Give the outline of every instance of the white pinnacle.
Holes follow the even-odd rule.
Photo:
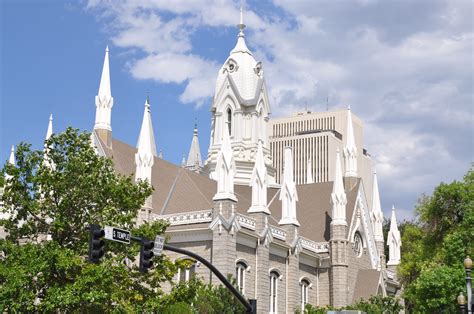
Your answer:
[[[387,239],[387,244],[389,247],[389,260],[387,265],[399,265],[401,256],[400,252],[400,248],[402,244],[401,241],[401,236],[398,227],[395,210],[395,206],[392,206],[392,212],[391,217],[390,228]]]
[[[150,108],[149,100],[147,97],[145,104],[143,119],[137,146],[138,151],[135,155],[136,169],[136,180],[146,180],[151,183],[151,169],[153,165],[154,161],[154,156],[156,156],[156,148],[154,135],[152,122]]]
[[[373,184],[372,202],[371,213],[371,218],[373,223],[374,229],[374,233],[375,241],[379,241],[384,242],[383,231],[383,212],[382,212],[377,178],[376,172],[374,169]]]
[[[307,164],[307,175],[306,184],[310,184],[314,183],[314,181],[312,173],[313,167],[312,169],[312,164],[311,159],[308,159]]]
[[[49,121],[46,135],[45,140],[48,140],[51,136],[53,133],[53,126],[52,121],[53,123],[53,117],[51,112],[49,119]]]
[[[110,78],[108,46],[106,48],[104,61],[100,84],[98,94],[95,99],[96,107],[96,113],[94,129],[104,129],[110,131],[112,130],[111,125],[111,109],[113,106],[113,98],[111,94],[111,89]]]
[[[213,198],[213,200],[229,200],[238,201],[234,193],[234,178],[236,170],[232,146],[231,148],[230,136],[228,132],[223,132],[222,142],[220,150],[217,157],[217,161],[216,168],[215,172],[217,180],[217,192]]]
[[[294,181],[293,168],[293,156],[291,147],[286,147],[284,151],[284,165],[282,182],[281,186],[279,199],[282,203],[282,217],[279,223],[281,225],[286,225],[291,224],[299,226],[299,223],[296,216],[296,203],[298,200],[296,185]]]
[[[344,188],[339,148],[336,153],[336,160],[334,180],[333,187],[331,195],[332,213],[332,220],[331,224],[336,225],[347,225],[346,218],[346,207],[347,201],[346,194]]]
[[[195,125],[193,135],[193,137],[187,160],[188,161],[184,160],[186,168],[193,171],[200,171],[202,167],[202,162],[200,149],[198,137],[198,132],[197,125]]]
[[[346,140],[346,144],[344,148],[345,166],[346,164],[345,173],[345,177],[357,177],[357,147],[355,143],[355,140],[350,106],[348,106],[347,117],[346,128],[347,126],[346,135],[347,139]]]
[[[262,141],[259,141],[258,144],[255,164],[253,169],[251,181],[249,183],[250,186],[252,186],[252,202],[251,206],[248,211],[250,213],[262,212],[270,214],[267,205],[267,169],[264,160]]]
[[[11,147],[10,157],[9,155],[9,160],[8,162],[12,165],[14,166],[15,164],[15,148],[13,144]]]
[[[49,148],[46,143],[47,140],[52,136],[53,132],[53,118],[52,114],[50,114],[48,126],[45,139],[44,150],[44,165],[53,170],[55,169],[55,165],[48,155],[49,155]]]

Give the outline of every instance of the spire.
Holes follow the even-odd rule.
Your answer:
[[[53,117],[51,112],[49,119],[49,121],[46,135],[45,140],[48,140],[51,136],[53,133],[53,126],[52,121],[53,123]]]
[[[15,166],[15,148],[12,144],[10,154],[8,162],[11,165]],[[5,180],[7,181],[13,177],[5,172]]]
[[[231,54],[238,52],[244,52],[249,54],[252,55],[252,54],[248,48],[245,41],[245,37],[244,30],[246,26],[243,22],[243,9],[241,6],[240,11],[240,23],[237,25],[239,29],[237,44],[231,52]]]
[[[332,213],[332,220],[331,224],[336,225],[347,225],[346,218],[346,207],[347,201],[345,192],[344,188],[342,172],[341,166],[340,153],[339,149],[337,149],[336,156],[336,160],[334,180],[333,187],[331,195]]]
[[[221,200],[229,200],[238,201],[234,193],[234,178],[236,169],[235,168],[235,164],[232,146],[231,148],[230,136],[228,132],[223,132],[222,142],[220,150],[217,157],[216,171],[217,185],[217,192],[213,198],[214,201]]]
[[[379,241],[384,242],[383,233],[383,214],[381,209],[380,194],[379,196],[378,182],[376,172],[374,169],[373,182],[372,204],[371,211],[371,219],[373,223],[374,229],[374,233],[375,241]]]
[[[8,161],[11,165],[15,166],[15,148],[13,144],[11,147],[10,157],[9,155],[9,161]]]
[[[111,97],[110,75],[109,62],[109,53],[108,44],[106,47],[102,73],[99,88],[98,95],[100,99],[103,99],[104,97],[109,98]]]
[[[350,106],[348,106],[347,116],[346,131],[346,144],[344,148],[345,166],[346,164],[345,171],[345,177],[357,177],[357,148],[355,142]]]
[[[296,203],[298,200],[296,185],[294,181],[293,168],[293,156],[291,147],[286,147],[284,153],[284,164],[283,175],[279,198],[282,202],[282,217],[279,223],[281,225],[293,224],[294,225],[299,226],[299,223],[296,217]]]
[[[391,217],[390,228],[387,239],[387,244],[389,247],[389,260],[387,264],[390,266],[399,264],[401,256],[400,252],[400,248],[402,244],[401,241],[401,236],[398,227],[395,210],[395,206],[392,206],[392,212]]]
[[[105,55],[101,79],[97,96],[95,97],[96,109],[96,114],[95,121],[94,130],[103,130],[108,132],[98,132],[100,138],[108,145],[111,143],[111,110],[113,106],[113,98],[111,94],[110,74],[109,67],[109,50],[107,45],[105,52]]]
[[[45,139],[44,154],[44,165],[45,165],[52,170],[56,169],[55,168],[55,166],[53,162],[48,155],[49,153],[49,148],[46,143],[47,140],[52,136],[53,132],[53,118],[52,114],[50,114],[48,126]]]
[[[243,37],[245,36],[244,31],[244,30],[246,26],[243,21],[243,9],[241,5],[240,10],[240,23],[238,25],[239,31],[240,29],[239,33],[239,37]]]
[[[267,174],[267,169],[264,160],[263,148],[262,141],[259,141],[258,144],[255,164],[252,173],[252,178],[248,185],[252,186],[252,202],[251,206],[248,211],[248,213],[264,212],[265,213],[270,214],[267,205],[267,187],[268,183]]]
[[[313,168],[312,169],[312,164],[311,159],[308,159],[307,164],[307,173],[306,184],[310,184],[314,183],[312,172]]]
[[[200,173],[202,169],[202,162],[200,149],[198,137],[198,133],[197,124],[195,124],[194,128],[193,137],[188,156],[187,161],[185,161],[185,167],[186,169]]]
[[[154,156],[156,156],[156,148],[152,122],[150,108],[149,100],[147,97],[145,104],[143,119],[137,146],[138,151],[135,155],[136,169],[136,180],[146,180],[151,184],[151,169],[153,165],[154,161]]]

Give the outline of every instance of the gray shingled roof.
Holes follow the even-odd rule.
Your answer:
[[[196,211],[207,210],[213,207],[213,197],[217,190],[216,182],[203,175],[198,174],[168,162],[155,156],[152,174],[152,184],[154,188],[153,197],[153,213],[160,215],[165,215]],[[330,198],[333,182],[325,182],[297,186],[299,200],[297,204],[297,218],[300,223],[299,234],[304,237],[317,242],[324,242],[329,241],[329,225],[331,221],[331,209]],[[116,170],[123,175],[135,175],[135,158],[136,148],[113,138],[112,143],[112,149],[108,149],[103,145],[106,155],[113,160]],[[237,199],[237,212],[245,215],[251,204],[251,187],[236,185],[235,192]],[[274,200],[270,205],[272,216],[269,221],[270,225],[278,226],[278,222],[281,218],[281,203],[278,199],[279,188],[268,188],[268,201]],[[359,179],[350,190],[346,190],[347,197],[347,221],[351,220],[360,182]]]
[[[377,295],[379,284],[380,272],[376,270],[359,270],[356,281],[352,302],[355,302],[361,299],[365,299],[368,300],[372,296]]]

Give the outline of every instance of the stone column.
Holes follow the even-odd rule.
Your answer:
[[[229,274],[235,277],[236,244],[236,234],[233,234],[222,225],[222,227],[217,226],[213,229],[212,236],[212,249],[211,262],[225,277]],[[235,202],[230,200],[220,200],[214,202],[213,216],[214,218],[220,214],[227,220],[231,218],[235,204]],[[215,286],[221,284],[221,282],[214,274],[212,277],[212,282]]]
[[[256,281],[255,288],[255,294],[254,298],[257,300],[257,309],[258,313],[269,313],[269,301],[270,285],[269,270],[270,266],[269,259],[269,244],[265,244],[264,240],[260,239],[257,244],[256,251],[256,262],[254,280]],[[250,217],[256,220],[256,233],[261,234],[265,228],[265,220],[268,219],[268,214],[260,212],[261,213],[249,213]]]
[[[299,253],[291,250],[287,257],[287,272],[285,280],[286,284],[286,307],[285,312],[290,313],[294,313],[296,309],[300,308],[300,297],[299,272],[299,256],[294,253]],[[295,244],[296,239],[297,241],[298,226],[290,224],[288,225],[282,225],[279,227],[286,231],[287,235],[286,242],[291,245]]]
[[[347,273],[348,269],[347,258],[347,254],[346,225],[335,225],[331,224],[330,228],[331,272],[330,276],[331,280],[330,288],[331,290],[331,304],[335,307],[340,307],[348,305],[347,294]]]

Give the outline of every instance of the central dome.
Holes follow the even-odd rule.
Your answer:
[[[246,100],[252,99],[255,97],[259,79],[263,78],[262,62],[257,62],[248,48],[245,42],[245,36],[243,30],[245,26],[242,22],[239,25],[240,31],[238,37],[237,43],[233,50],[231,51],[229,56],[219,71],[216,83],[215,96],[221,89],[227,75],[229,75],[236,87],[241,97]]]

